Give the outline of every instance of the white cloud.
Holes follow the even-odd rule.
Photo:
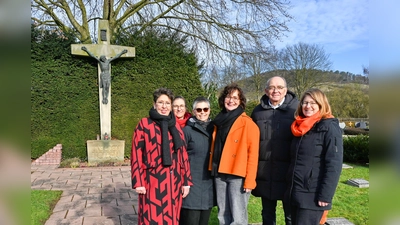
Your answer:
[[[303,1],[293,1],[293,8],[288,12],[294,17],[294,21],[290,22],[288,26],[291,31],[287,38],[283,38],[281,43],[276,43],[278,48],[302,42],[317,44],[324,46],[326,51],[330,51],[330,53],[337,53],[355,48],[364,47],[368,42],[368,4],[368,0],[325,0],[321,1],[311,0],[305,0]]]

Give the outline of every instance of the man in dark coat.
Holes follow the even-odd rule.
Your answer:
[[[288,90],[286,80],[282,77],[276,76],[269,79],[266,84],[265,93],[260,100],[260,104],[256,106],[252,113],[251,117],[260,129],[260,136],[259,159],[257,175],[257,186],[251,193],[257,197],[261,197],[262,203],[262,213],[263,225],[276,225],[276,210],[277,200],[282,200],[284,211],[286,225],[291,225],[290,208],[290,203],[285,201],[283,197],[287,186],[285,178],[290,164],[290,144],[293,137],[290,127],[294,120],[294,113],[299,103],[294,93]]]

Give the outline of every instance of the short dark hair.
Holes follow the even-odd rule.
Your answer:
[[[174,100],[174,95],[172,91],[169,89],[162,87],[163,88],[156,89],[153,93],[153,99],[154,103],[156,102],[158,98],[162,95],[167,95],[170,100],[171,100],[171,105],[172,103],[173,98]]]
[[[240,106],[244,109],[245,109],[247,100],[242,89],[236,83],[232,83],[232,84],[226,86],[221,93],[218,99],[218,103],[220,108],[223,109],[225,108],[225,98],[233,92],[237,90],[238,92],[239,97],[240,101]]]

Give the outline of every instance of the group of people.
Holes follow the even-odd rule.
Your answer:
[[[247,100],[242,89],[236,84],[227,85],[222,91],[218,99],[220,111],[214,119],[210,118],[211,106],[208,98],[200,97],[194,99],[191,112],[187,112],[186,101],[182,96],[175,97],[170,89],[158,88],[153,94],[153,105],[149,111],[149,116],[141,119],[134,131],[131,156],[132,187],[138,194],[138,224],[143,225],[157,224],[174,225],[207,225],[214,205],[218,207],[218,219],[220,225],[248,225],[247,205],[251,194],[261,198],[263,225],[276,224],[276,208],[278,200],[282,201],[286,225],[319,225],[323,216],[332,207],[332,200],[341,173],[343,152],[342,135],[337,119],[333,118],[330,106],[324,93],[318,89],[311,89],[305,92],[299,100],[288,88],[284,77],[276,76],[268,80],[265,89],[265,93],[249,117],[245,112]]]

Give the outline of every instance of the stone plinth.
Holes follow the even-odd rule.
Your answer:
[[[87,143],[88,163],[95,163],[111,161],[117,162],[122,161],[124,161],[124,155],[125,141],[123,140],[88,140]]]

